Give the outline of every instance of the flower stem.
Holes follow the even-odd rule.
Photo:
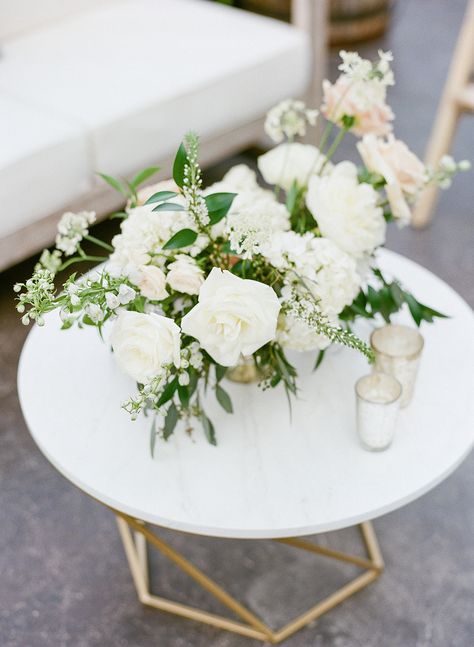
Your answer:
[[[108,251],[113,252],[114,248],[110,245],[104,242],[89,234],[88,234],[84,236],[85,239],[99,246]]]

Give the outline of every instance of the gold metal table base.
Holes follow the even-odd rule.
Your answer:
[[[364,568],[365,572],[350,581],[345,585],[275,632],[221,587],[179,553],[157,536],[145,523],[120,512],[114,510],[123,544],[139,599],[143,604],[190,619],[195,620],[232,632],[273,644],[279,643],[287,638],[377,579],[383,570],[384,564],[372,524],[368,521],[359,525],[367,553],[367,558],[350,555],[314,544],[302,538],[282,538],[275,541]],[[154,595],[150,590],[147,551],[147,541],[237,615],[243,623]]]

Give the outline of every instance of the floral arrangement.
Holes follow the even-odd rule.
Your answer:
[[[355,319],[381,317],[386,321],[406,303],[416,324],[445,315],[420,302],[395,279],[388,280],[377,267],[375,251],[384,244],[387,224],[392,219],[402,226],[410,222],[411,206],[428,182],[435,182],[447,188],[455,171],[468,169],[468,163],[444,158],[437,169],[428,169],[392,132],[393,113],[386,102],[387,89],[393,82],[390,53],[379,52],[379,60],[373,63],[355,53],[341,52],[340,76],[334,84],[324,81],[321,110],[308,110],[302,101],[284,100],[267,114],[265,129],[277,146],[257,159],[259,171],[272,190],[259,186],[255,172],[242,164],[231,169],[218,184],[203,188],[198,158],[198,137],[190,132],[177,151],[171,180],[139,189],[158,169],[151,166],[128,182],[102,175],[105,181],[122,193],[127,202],[124,211],[112,215],[122,219],[121,231],[109,245],[88,233],[96,215],[92,212],[65,213],[59,223],[55,249],[44,251],[31,279],[15,286],[23,323],[43,324],[45,313],[59,309],[63,329],[95,325],[101,334],[106,322],[112,322],[110,341],[117,363],[137,384],[137,392],[123,405],[134,420],[142,411],[154,413],[151,434],[152,453],[157,435],[167,439],[174,431],[179,420],[199,420],[210,443],[216,443],[215,428],[203,409],[203,391],[212,389],[225,411],[232,413],[232,402],[222,383],[227,371],[247,357],[255,364],[263,389],[282,385],[289,396],[297,394],[297,372],[287,357],[287,350],[318,351],[316,368],[330,343],[339,343],[362,353],[371,361],[373,352],[350,330]],[[333,163],[334,154],[346,133],[355,135],[363,167],[348,161]],[[57,291],[54,282],[57,273],[85,260],[103,263],[95,270],[79,278],[73,273]],[[317,146],[296,141],[324,117],[326,124]],[[83,241],[107,252],[107,256],[86,254]]]

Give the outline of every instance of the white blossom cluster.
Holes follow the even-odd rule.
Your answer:
[[[436,170],[428,169],[428,176],[427,181],[436,183],[443,189],[447,189],[451,187],[453,177],[457,172],[461,171],[461,172],[470,170],[471,166],[470,162],[467,160],[461,160],[460,162],[456,162],[451,155],[443,155]]]
[[[378,50],[379,60],[374,63],[367,59],[363,59],[358,53],[341,50],[340,55],[342,62],[337,68],[348,78],[353,81],[362,81],[366,82],[373,81],[385,87],[394,85],[394,76],[390,65],[393,60],[393,56],[391,51],[384,52],[383,50]]]
[[[41,267],[37,267],[34,272],[31,278],[24,283],[17,283],[14,287],[14,291],[19,294],[16,310],[22,315],[22,323],[27,326],[31,320],[35,321],[40,326],[44,324],[43,316],[54,295],[55,289],[53,280],[55,275],[50,271]],[[30,306],[28,312],[25,312],[27,305]]]
[[[78,213],[68,212],[64,213],[58,224],[56,240],[56,245],[57,249],[63,252],[67,256],[73,255],[76,251],[79,244],[88,233],[90,225],[94,223],[96,218],[95,212],[83,211]]]
[[[276,143],[281,143],[285,137],[291,142],[296,136],[304,136],[306,133],[306,128],[307,124],[311,126],[315,125],[319,111],[314,109],[308,109],[302,100],[287,99],[282,101],[270,110],[267,114],[264,126],[265,131],[270,138]]]

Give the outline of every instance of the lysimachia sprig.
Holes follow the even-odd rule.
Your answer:
[[[353,333],[350,331],[338,326],[331,325],[323,314],[318,310],[316,301],[308,296],[304,296],[293,290],[291,297],[282,305],[282,311],[288,315],[303,322],[316,333],[322,335],[332,342],[354,349],[365,355],[369,362],[372,364],[375,358],[373,352],[370,347]]]
[[[185,137],[184,142],[187,159],[184,166],[184,174],[182,190],[185,201],[185,207],[187,211],[192,217],[198,227],[202,230],[208,226],[210,221],[208,210],[202,191],[202,183],[201,170],[198,161],[199,141],[196,133],[190,132]]]

